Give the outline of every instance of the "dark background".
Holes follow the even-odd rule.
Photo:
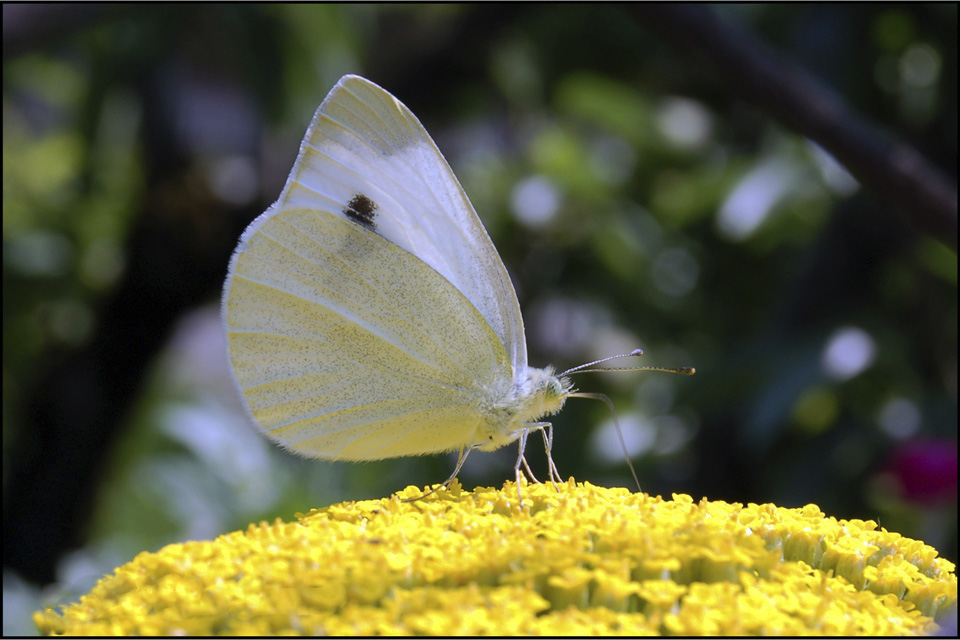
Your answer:
[[[4,5],[3,142],[3,303],[4,632],[30,632],[29,612],[42,605],[72,601],[102,575],[142,551],[188,539],[205,538],[342,500],[375,498],[447,478],[454,455],[354,464],[295,459],[270,444],[244,421],[227,373],[217,304],[230,253],[244,226],[278,196],[313,111],[342,73],[360,73],[405,101],[432,134],[476,206],[516,285],[525,320],[531,365],[564,367],[643,346],[645,364],[697,367],[695,378],[656,373],[586,374],[576,385],[612,396],[645,492],[797,507],[813,502],[837,518],[862,518],[933,545],[956,562],[957,284],[957,8],[953,4],[689,6],[594,5],[394,6]],[[562,475],[607,486],[633,486],[602,403],[572,399],[556,419],[555,458]],[[513,447],[493,454],[473,454],[460,477],[465,486],[498,485],[512,475]],[[532,438],[529,457],[535,471],[544,469],[542,447]]]

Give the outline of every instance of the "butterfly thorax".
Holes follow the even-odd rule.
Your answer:
[[[556,375],[552,367],[541,368],[527,367],[517,372],[513,383],[508,389],[489,389],[489,397],[482,402],[481,413],[486,419],[479,429],[482,442],[477,448],[484,451],[489,451],[497,449],[513,442],[532,425],[540,422],[541,418],[557,413],[562,407],[567,397],[573,390],[568,379]]]

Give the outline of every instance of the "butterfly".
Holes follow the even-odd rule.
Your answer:
[[[414,114],[389,92],[362,77],[347,74],[338,81],[318,108],[301,144],[299,154],[277,202],[248,225],[231,259],[222,297],[222,313],[232,374],[249,417],[271,439],[295,453],[317,458],[358,461],[459,451],[457,466],[445,485],[454,480],[471,450],[491,451],[517,441],[520,448],[515,470],[519,492],[521,463],[534,481],[523,454],[528,436],[538,430],[544,437],[551,481],[560,479],[552,457],[552,426],[542,419],[559,411],[568,397],[599,395],[576,392],[568,377],[608,358],[563,372],[529,366],[522,317],[512,282],[481,221],[443,155]]]

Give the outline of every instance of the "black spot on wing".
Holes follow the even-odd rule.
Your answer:
[[[377,226],[374,221],[377,214],[378,205],[365,195],[357,193],[348,203],[346,208],[342,212],[350,219],[370,229],[375,231]]]

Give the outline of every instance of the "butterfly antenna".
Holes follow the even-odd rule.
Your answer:
[[[616,431],[627,463],[637,487],[638,491],[642,491],[637,475],[630,459],[622,432],[613,403],[609,397],[601,393],[597,393],[576,392],[569,395],[572,397],[576,397],[596,399],[605,403],[611,412]]]
[[[642,349],[638,348],[629,353],[610,356],[597,360],[579,365],[569,369],[560,374],[562,376],[571,374],[576,372],[580,372],[588,367],[619,358],[639,356],[643,354]]]
[[[628,353],[611,356],[577,366],[567,370],[560,374],[562,376],[592,372],[615,371],[639,371],[643,370],[676,373],[684,375],[695,375],[695,367],[686,367],[670,368],[654,366],[626,367],[596,368],[587,368],[615,359],[627,357],[634,357],[643,355],[643,350],[638,348]]]

